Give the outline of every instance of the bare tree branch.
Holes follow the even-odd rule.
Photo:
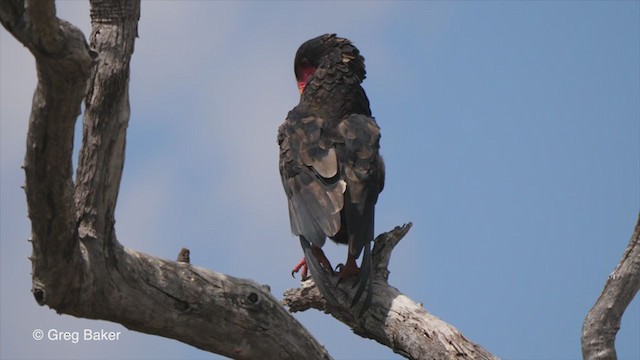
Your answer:
[[[99,62],[93,73],[86,101],[83,131],[83,143],[80,152],[76,180],[75,201],[80,228],[80,238],[111,242],[116,238],[109,235],[114,225],[114,213],[123,170],[126,133],[130,112],[128,89],[130,61],[133,51],[140,11],[140,1],[111,1],[91,0],[92,33],[91,38],[91,47],[99,53]]]
[[[341,306],[337,308],[327,308],[325,302],[311,279],[303,282],[300,288],[287,290],[284,295],[283,303],[293,312],[314,308],[328,313],[351,328],[357,334],[363,337],[370,338],[390,348],[395,352],[412,359],[495,359],[497,358],[478,345],[466,339],[457,329],[427,312],[422,305],[416,303],[388,284],[388,265],[391,254],[394,248],[411,227],[410,223],[377,236],[373,252],[373,296],[371,308],[358,319],[356,311],[349,306],[356,290],[348,284],[336,288],[335,296]]]
[[[73,316],[119,322],[130,329],[176,339],[199,348],[235,358],[287,358],[330,359],[325,350],[270,294],[268,288],[249,280],[239,279],[192,266],[183,253],[180,263],[165,260],[124,248],[117,241],[114,228],[114,214],[124,161],[125,138],[129,115],[128,81],[130,61],[135,41],[140,10],[140,0],[105,1],[92,0],[92,20],[91,51],[79,29],[55,17],[54,1],[43,2],[8,0],[0,4],[0,19],[5,27],[35,55],[38,73],[38,78],[29,125],[25,163],[27,201],[32,222],[33,264],[33,293],[38,303]],[[374,250],[374,306],[362,320],[343,309],[330,309],[332,315],[353,327],[356,333],[376,340],[409,357],[493,359],[479,346],[467,341],[456,329],[429,314],[421,307],[387,284],[387,265],[393,248],[411,226],[404,226],[380,237]],[[71,161],[75,121],[80,112],[80,103],[86,94],[86,108],[76,187],[72,182]],[[303,295],[312,301],[307,306],[322,308],[323,300],[317,296]],[[352,298],[347,285],[337,289],[345,303]],[[313,295],[313,286],[308,283],[303,288]],[[295,310],[295,300],[289,304]]]
[[[88,47],[81,32],[70,24],[55,17],[52,1],[43,1],[36,6],[27,6],[21,1],[2,2],[0,17],[4,26],[32,52],[36,59],[38,84],[34,94],[27,138],[27,148],[24,165],[26,177],[25,189],[32,228],[33,295],[40,304],[48,303],[57,308],[65,308],[69,299],[61,292],[47,292],[45,285],[52,288],[72,289],[72,280],[66,273],[80,268],[80,259],[77,255],[77,241],[73,200],[72,165],[71,160],[75,122],[80,112],[80,104],[86,93],[86,86],[93,63]]]
[[[272,358],[276,359],[331,359],[323,347],[286,311],[270,293],[268,286],[262,286],[250,280],[239,279],[184,263],[169,261],[117,246],[113,255],[116,263],[99,272],[91,269],[97,277],[84,290],[94,294],[90,301],[81,302],[68,313],[80,317],[109,320],[120,323],[129,329],[175,339],[202,349],[238,359]]]
[[[41,51],[52,54],[60,51],[63,45],[62,38],[57,30],[58,24],[56,16],[55,5],[53,0],[42,1],[40,0],[25,0],[26,19],[29,23],[31,32],[37,41],[37,46]]]
[[[585,318],[582,330],[582,353],[584,359],[616,359],[615,338],[620,326],[622,315],[640,288],[640,214],[635,229],[621,260],[606,281],[603,291],[594,305]]]
[[[57,18],[53,1],[26,4],[22,1],[9,0],[0,3],[0,22],[21,42],[30,49],[36,59],[38,78],[29,125],[25,163],[27,201],[32,225],[33,294],[39,304],[49,306],[58,312],[85,318],[111,320],[134,330],[176,339],[199,348],[234,358],[299,358],[330,359],[325,350],[270,294],[268,288],[249,280],[239,279],[195,267],[187,263],[172,262],[124,248],[116,241],[113,216],[124,162],[125,133],[129,117],[128,85],[130,60],[136,35],[140,6],[140,0],[92,1],[92,46],[99,52],[99,60],[94,62],[96,53],[89,48],[81,32],[70,24]],[[72,181],[72,151],[75,120],[80,113],[80,103],[87,95],[83,139],[75,190]]]
[[[57,18],[53,1],[4,0],[0,4],[0,20],[5,28],[30,50],[36,59],[38,82],[34,95],[25,156],[26,192],[32,231],[33,294],[38,303],[77,317],[115,321],[133,330],[175,339],[202,349],[235,358],[329,359],[327,352],[277,301],[265,286],[193,266],[188,261],[188,251],[182,252],[177,263],[124,248],[116,239],[114,214],[123,169],[127,128],[130,110],[128,93],[129,65],[134,47],[140,10],[140,0],[91,0],[92,33],[90,50],[80,30]],[[388,284],[388,266],[392,250],[409,229],[410,224],[379,236],[373,251],[373,305],[360,319],[349,306],[355,291],[348,282],[336,288],[336,297],[343,306],[329,309],[311,281],[305,282],[301,288],[285,293],[285,302],[292,311],[302,311],[312,307],[326,311],[352,328],[356,334],[374,339],[406,357],[417,359],[496,359],[493,355],[468,340],[452,326],[430,314],[422,307]],[[86,101],[82,142],[75,186],[72,181],[72,154],[74,127],[82,99]]]

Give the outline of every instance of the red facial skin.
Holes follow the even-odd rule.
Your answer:
[[[309,66],[305,66],[300,69],[300,76],[297,80],[297,84],[299,91],[300,94],[302,94],[307,84],[309,79],[313,74],[315,72],[316,68]]]

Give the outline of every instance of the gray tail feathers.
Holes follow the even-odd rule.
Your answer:
[[[311,245],[303,236],[300,236],[300,242],[303,249],[307,267],[319,291],[327,302],[329,306],[337,307],[339,304],[333,294],[332,290],[334,286],[329,272],[322,267],[312,252]]]
[[[361,317],[367,310],[370,306],[372,301],[372,283],[371,274],[372,270],[371,253],[371,242],[368,242],[364,247],[363,258],[358,276],[352,287],[358,287],[350,306],[353,307],[360,299],[365,289],[367,292],[365,299],[358,316]]]
[[[311,245],[303,236],[300,236],[300,242],[304,252],[307,266],[316,285],[329,306],[338,307],[339,303],[333,294],[333,290],[337,284],[333,280],[329,272],[322,267],[312,252]],[[364,246],[363,258],[360,269],[360,272],[352,287],[358,287],[350,306],[352,307],[358,302],[366,289],[366,296],[358,315],[360,318],[368,309],[372,302],[372,283],[371,274],[372,270],[371,253],[371,243],[369,242]]]

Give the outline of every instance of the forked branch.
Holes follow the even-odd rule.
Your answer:
[[[455,327],[428,313],[421,304],[415,302],[388,284],[388,265],[393,249],[409,230],[412,224],[410,223],[377,236],[373,251],[373,296],[371,308],[361,317],[357,317],[358,312],[350,308],[350,303],[356,290],[349,286],[340,286],[336,288],[335,296],[341,306],[337,308],[327,308],[324,300],[312,280],[303,281],[301,288],[286,290],[283,302],[293,312],[314,308],[326,312],[353,329],[354,333],[364,337],[373,339],[409,359],[497,359],[480,346],[466,339]]]
[[[121,247],[115,236],[113,216],[123,168],[126,129],[129,118],[129,61],[132,55],[140,9],[140,0],[91,0],[92,32],[90,49],[82,33],[74,26],[57,18],[53,1],[31,1],[8,0],[0,2],[0,20],[5,28],[30,50],[36,59],[38,77],[29,124],[25,164],[27,202],[32,225],[33,294],[38,304],[49,306],[58,312],[91,319],[103,319],[120,323],[130,329],[175,339],[202,349],[234,358],[330,359],[325,350],[270,294],[268,288],[249,280],[240,279],[199,268],[184,262],[168,261]],[[75,121],[80,113],[81,100],[87,98],[76,186],[72,180],[72,153]]]
[[[26,176],[25,190],[32,227],[33,294],[38,303],[77,317],[115,321],[133,330],[175,339],[202,349],[234,358],[325,359],[331,358],[313,336],[282,307],[265,286],[193,266],[185,252],[178,262],[165,260],[124,248],[116,239],[114,213],[122,174],[129,112],[129,65],[135,42],[140,9],[140,0],[91,0],[92,28],[90,47],[77,27],[57,18],[53,0],[2,0],[0,4],[0,20],[5,28],[35,56],[38,76],[30,118],[24,167]],[[358,335],[376,340],[404,356],[415,359],[496,359],[494,356],[388,284],[388,265],[392,250],[410,228],[410,224],[378,236],[373,252],[373,304],[360,319],[349,307],[355,289],[339,285],[335,295],[342,307],[328,309],[312,281],[303,282],[302,287],[286,292],[284,302],[292,312],[315,308],[325,311],[352,328]],[[640,219],[623,258],[607,281],[604,291],[585,320],[583,331],[583,356],[588,359],[615,359],[613,344],[622,314],[640,287]],[[86,103],[82,144],[75,186],[72,179],[72,159],[74,128],[83,99]]]

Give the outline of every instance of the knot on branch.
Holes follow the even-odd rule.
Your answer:
[[[190,250],[187,248],[182,248],[177,257],[177,262],[180,262],[189,264],[190,262]]]

